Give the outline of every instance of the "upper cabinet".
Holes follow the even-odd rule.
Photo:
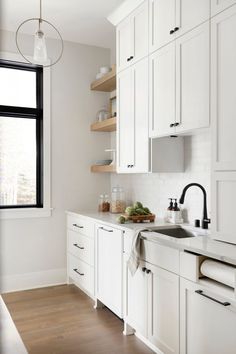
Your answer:
[[[118,72],[126,68],[148,55],[148,1],[143,2],[136,10],[118,25],[116,31],[117,65],[117,72]]]
[[[209,67],[210,63],[209,46],[209,23],[205,23],[191,31],[180,37],[175,41],[160,49],[153,53],[150,57],[150,94],[149,98],[150,116],[149,131],[150,137],[159,137],[178,133],[182,133],[196,129],[209,126],[209,95],[210,91],[209,86]]]
[[[222,11],[235,4],[236,4],[236,0],[211,0],[211,15],[213,16]]]
[[[173,40],[209,19],[210,15],[210,0],[150,0],[150,4],[149,9],[150,13],[149,40],[149,51],[152,52],[167,44]]]
[[[213,166],[214,170],[236,171],[236,141],[235,137],[236,121],[236,92],[235,88],[236,76],[236,48],[234,44],[236,43],[236,6],[233,6],[213,18],[211,24],[211,71],[211,118],[213,130]]]
[[[117,80],[118,84],[117,88],[118,102],[118,112],[117,147],[118,158],[117,171],[121,173],[130,172],[148,172],[149,168],[149,160],[148,156],[149,152],[148,125],[148,59],[146,58],[137,63],[130,68],[121,72],[118,76]]]

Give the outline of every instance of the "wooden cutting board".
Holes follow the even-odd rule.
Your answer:
[[[135,223],[140,223],[150,221],[148,222],[153,222],[155,221],[155,217],[157,217],[153,214],[145,215],[141,215],[129,216],[126,214],[124,214],[124,217],[129,220],[131,220]]]

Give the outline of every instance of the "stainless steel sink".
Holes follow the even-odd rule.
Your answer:
[[[153,229],[152,232],[154,232],[165,235],[176,238],[180,239],[182,238],[186,238],[195,237],[196,235],[188,230],[183,228],[179,226],[174,227],[159,229]]]

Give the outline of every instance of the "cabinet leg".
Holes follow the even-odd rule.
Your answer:
[[[97,309],[105,307],[104,306],[104,304],[96,298],[95,299],[94,309]]]
[[[134,334],[135,330],[125,322],[124,323],[124,327],[123,334],[127,336],[132,335]]]

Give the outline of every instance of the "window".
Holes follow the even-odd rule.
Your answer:
[[[0,209],[34,207],[43,208],[43,71],[42,67],[10,61],[0,60]]]

